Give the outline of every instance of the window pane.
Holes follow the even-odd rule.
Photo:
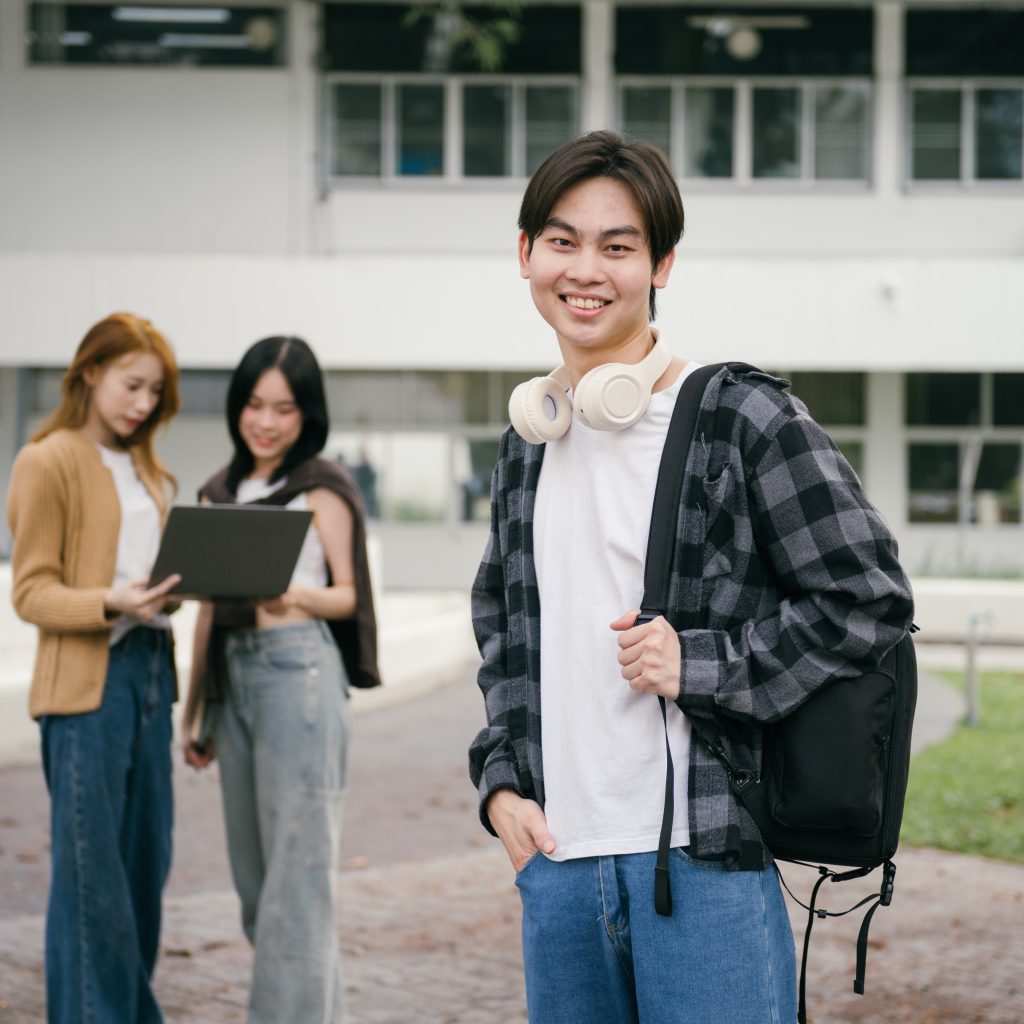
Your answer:
[[[783,88],[754,88],[753,93],[753,174],[755,178],[797,178],[800,174],[800,95],[798,89]]]
[[[863,89],[837,87],[817,89],[815,95],[815,178],[820,179],[861,180],[867,177],[866,153],[867,149],[867,94]]]
[[[961,91],[956,90],[914,90],[911,94],[912,150],[911,160],[912,166],[911,175],[914,180],[956,180],[960,178],[961,128]]]
[[[1024,125],[1022,121],[1022,100],[1024,93],[1019,89],[978,89],[975,96],[976,142],[976,178],[984,180],[1016,180],[1022,178],[1022,140],[1024,136]]]
[[[552,150],[575,136],[577,132],[576,95],[575,89],[565,86],[527,86],[526,93],[526,173],[531,175]]]
[[[857,440],[837,439],[832,439],[859,478],[863,479],[864,458],[863,447],[863,443]]]
[[[372,518],[381,518],[387,521],[440,522],[447,520],[453,499],[450,456],[451,436],[440,432],[353,432],[332,430],[324,450],[324,458],[339,458],[354,476]]]
[[[975,425],[980,424],[981,394],[981,375],[977,373],[910,373],[905,376],[906,424],[914,426],[938,425],[942,426]]]
[[[343,84],[334,86],[332,92],[334,132],[331,165],[331,173],[335,175],[362,175],[379,176],[381,172],[381,88],[377,85],[364,85]]]
[[[984,9],[946,11],[909,8],[906,13],[906,73],[910,76],[1024,76],[1024,11],[998,7],[994,4],[965,4],[964,7],[979,7]]]
[[[462,521],[488,522],[490,514],[490,483],[498,452],[498,438],[481,439],[455,439],[456,482],[461,496],[459,515]]]
[[[481,66],[481,47],[474,47],[447,4],[395,4],[376,0],[360,3],[317,3],[323,27],[323,58],[325,70],[395,72],[475,72],[495,70],[511,74],[561,73],[579,74],[581,66],[581,4],[527,4],[511,16],[504,8],[508,5],[459,4],[477,27],[501,31],[496,23],[514,20],[518,29],[517,37],[503,45],[498,69]]]
[[[908,454],[909,494],[909,521],[919,523],[954,523],[958,521],[958,444],[948,444],[910,443]]]
[[[255,67],[280,66],[285,63],[285,12],[280,7],[220,5],[213,7],[194,6],[178,8],[149,5],[69,4],[31,3],[29,12],[28,55],[32,64],[60,64]]]
[[[642,139],[660,148],[667,156],[670,152],[671,110],[671,92],[669,86],[643,87],[626,86],[621,89],[622,121],[622,133],[628,137]]]
[[[687,87],[685,95],[684,149],[684,172],[686,176],[718,178],[733,176],[733,130],[734,92],[733,88],[713,88]]]
[[[1014,443],[986,443],[981,450],[972,498],[971,521],[984,525],[994,525],[998,523],[1019,523],[1021,519],[1021,445]]]
[[[809,5],[778,7],[765,3],[711,6],[677,3],[628,5],[615,3],[615,67],[619,74],[760,75],[818,77],[841,75],[869,76],[872,72],[873,30],[874,17],[871,8]]]
[[[993,376],[993,425],[998,426],[1024,426],[1024,373],[998,373]]]
[[[442,85],[398,85],[396,89],[396,117],[397,127],[396,150],[396,174],[429,176],[443,174],[443,151],[444,95]]]
[[[865,425],[865,374],[858,372],[795,372],[790,375],[792,393],[803,401],[814,418],[823,425]]]
[[[463,161],[464,174],[468,176],[508,176],[511,172],[510,122],[511,89],[508,85],[485,86],[467,86],[463,89],[463,128],[464,132]]]

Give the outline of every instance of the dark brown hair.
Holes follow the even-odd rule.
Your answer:
[[[233,373],[229,385],[226,403],[228,429],[234,445],[234,454],[228,469],[227,486],[235,494],[239,485],[252,470],[256,461],[240,433],[240,418],[260,378],[268,370],[276,368],[283,374],[302,416],[301,434],[270,477],[270,483],[282,479],[296,466],[319,453],[323,448],[328,435],[329,419],[322,373],[315,355],[309,345],[301,338],[290,336],[272,336],[253,343],[243,356]]]
[[[586,133],[560,146],[547,157],[531,178],[521,204],[518,227],[526,234],[531,251],[534,242],[544,229],[554,207],[567,191],[586,180],[605,177],[621,182],[630,192],[640,212],[653,267],[666,257],[682,237],[684,225],[684,210],[678,187],[667,160],[658,148],[643,140],[626,140],[613,131],[603,130]],[[655,289],[652,284],[649,302],[650,320],[655,318]]]
[[[65,373],[61,385],[62,395],[60,405],[36,432],[31,440],[36,441],[59,429],[79,429],[86,423],[92,389],[86,382],[86,375],[94,368],[108,369],[111,364],[127,355],[150,353],[157,357],[163,369],[162,389],[157,404],[145,421],[123,443],[136,450],[140,461],[150,474],[163,479],[174,488],[175,479],[155,453],[154,434],[157,428],[172,419],[180,405],[178,386],[179,370],[173,353],[165,337],[147,320],[129,312],[116,312],[91,327],[80,343],[72,363]]]

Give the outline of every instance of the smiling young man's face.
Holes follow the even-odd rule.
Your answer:
[[[539,312],[556,332],[563,357],[571,369],[581,372],[608,361],[638,362],[649,348],[649,294],[651,286],[662,288],[667,282],[674,259],[674,251],[653,268],[641,214],[628,188],[616,179],[602,177],[585,180],[564,193],[552,209],[546,225],[530,246],[527,235],[519,233],[520,274],[530,281],[531,294]]]

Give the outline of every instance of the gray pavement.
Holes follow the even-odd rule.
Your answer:
[[[482,719],[482,705],[469,671],[453,686],[357,717],[339,893],[344,919],[342,935],[350,1024],[478,1024],[525,1021],[518,932],[519,908],[510,867],[501,848],[478,828],[473,791],[465,777],[465,743]],[[901,850],[895,904],[875,915],[865,997],[850,991],[859,914],[816,925],[811,955],[809,1007],[815,1024],[865,1022],[905,1024],[1023,1024],[1024,992],[1019,976],[1024,954],[1024,867],[928,851]],[[241,935],[223,849],[215,773],[196,775],[177,770],[176,865],[168,888],[166,923],[156,985],[169,1022],[208,1024],[244,1020],[251,956]],[[0,1021],[21,1024],[43,1020],[42,917],[47,877],[45,792],[36,766],[0,768]],[[954,727],[961,711],[958,695],[926,673],[919,702],[917,742],[935,742]],[[786,876],[797,892],[807,892],[811,879],[789,868]],[[826,905],[844,907],[855,900],[843,891],[830,898],[826,887]],[[794,931],[802,936],[804,913],[793,907]]]

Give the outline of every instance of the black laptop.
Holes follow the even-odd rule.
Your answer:
[[[183,579],[169,592],[175,595],[208,599],[253,599],[274,597],[287,591],[313,512],[266,506],[198,505],[194,506],[174,506],[170,511],[151,578],[154,584],[174,573],[180,573]]]

